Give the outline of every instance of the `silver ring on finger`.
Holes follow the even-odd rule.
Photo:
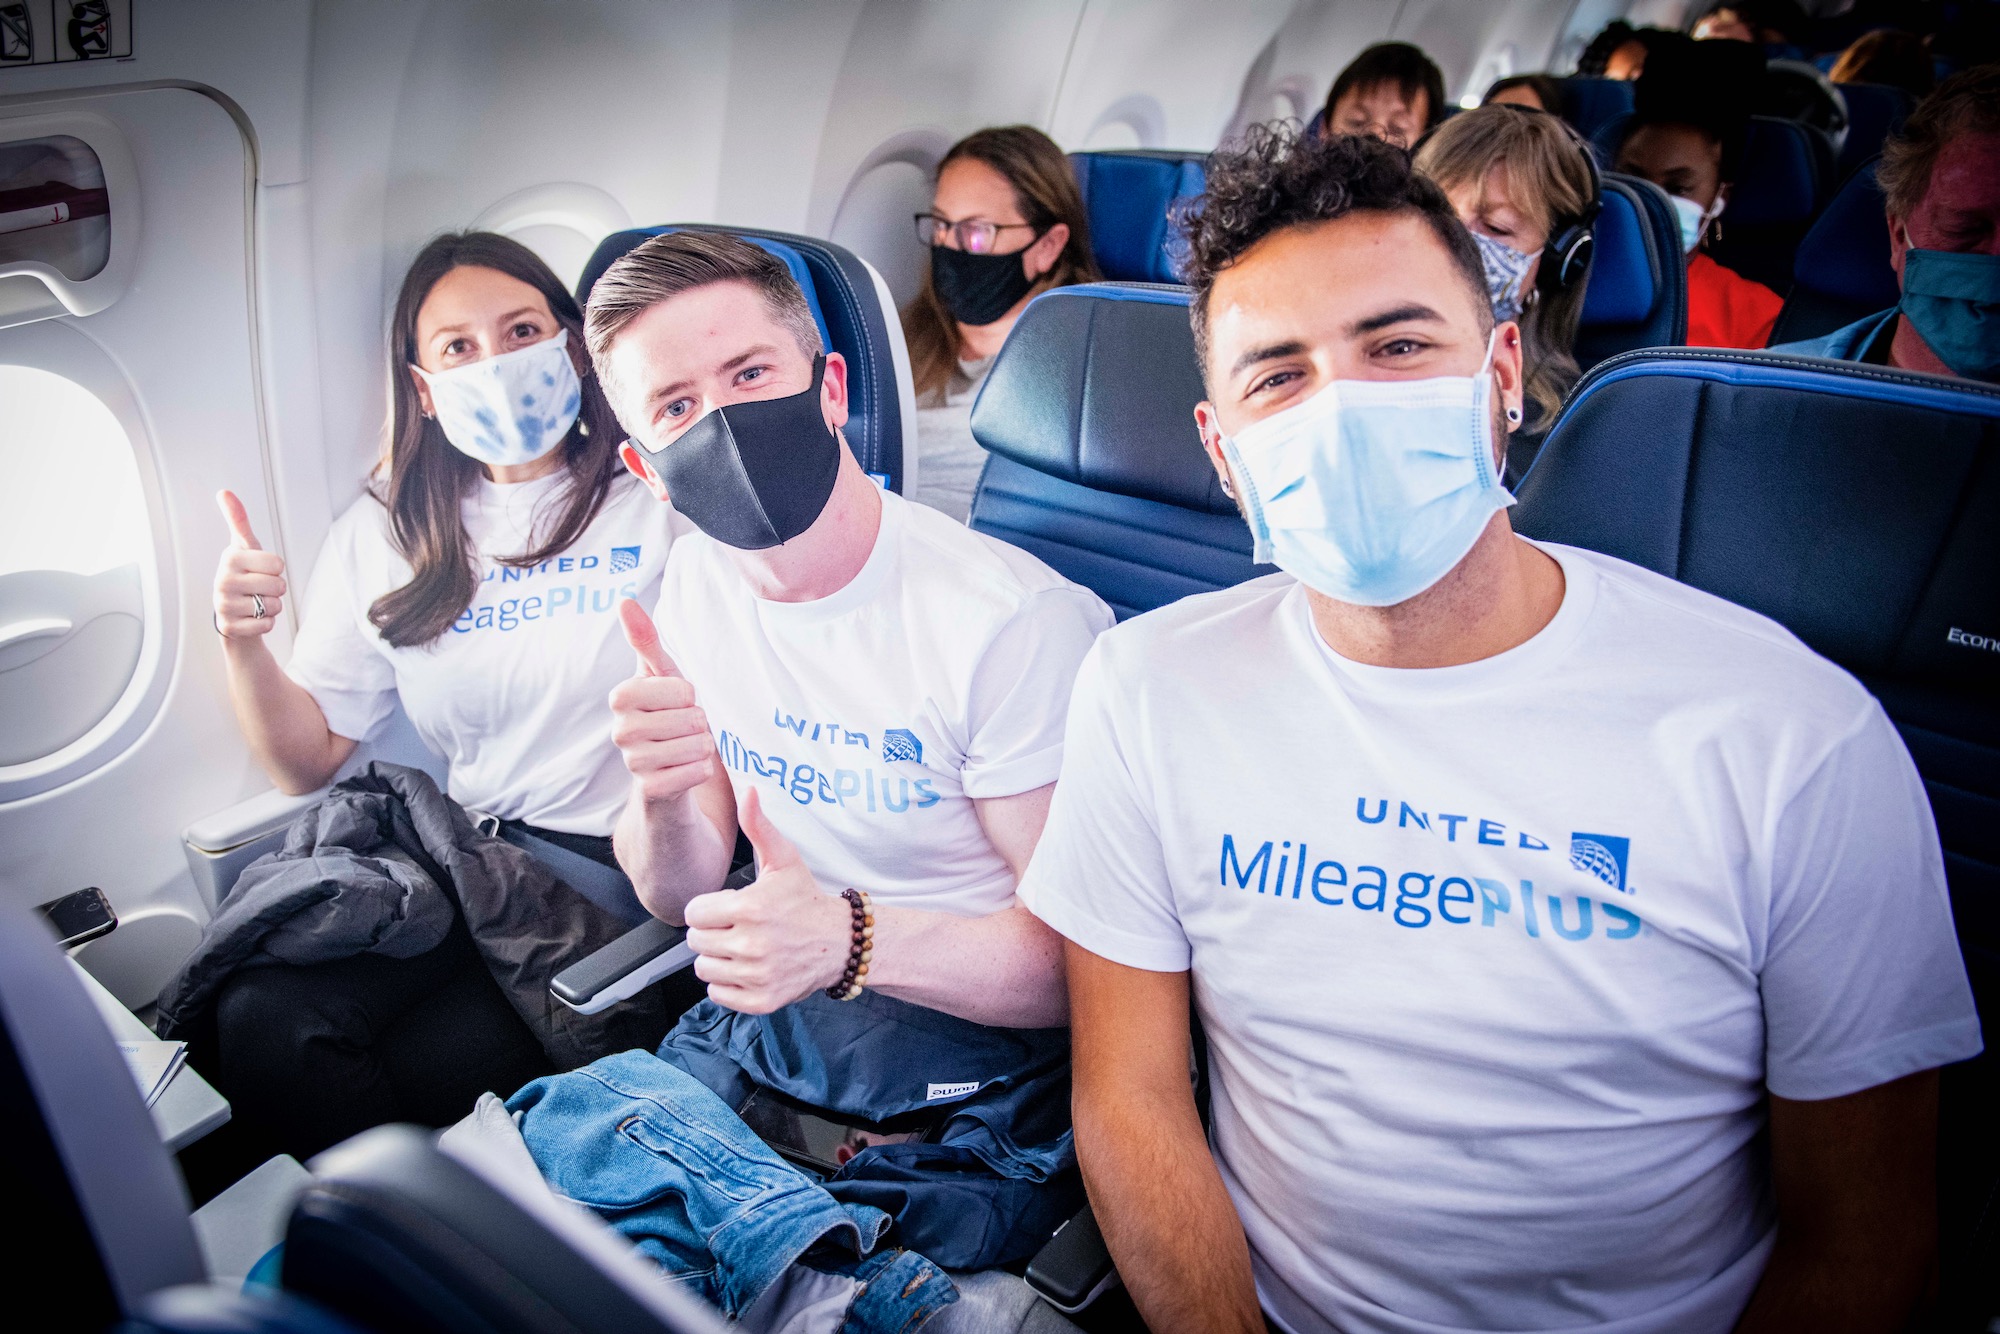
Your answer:
[[[268,613],[265,602],[259,594],[251,593],[253,605],[253,618],[260,620],[267,618]]]

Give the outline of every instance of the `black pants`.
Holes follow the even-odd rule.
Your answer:
[[[505,1095],[555,1068],[492,978],[461,919],[436,948],[407,960],[371,954],[310,966],[276,965],[243,969],[226,983],[217,1000],[211,1076],[249,1136],[272,1150],[304,1158],[370,1127],[395,1121],[437,1127],[462,1119],[483,1091]],[[533,833],[603,863],[615,865],[609,840],[536,829]]]

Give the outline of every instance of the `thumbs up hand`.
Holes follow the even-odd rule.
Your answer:
[[[282,608],[286,588],[284,560],[277,553],[264,551],[255,537],[242,501],[232,492],[224,489],[216,496],[232,538],[219,563],[214,590],[214,625],[227,641],[252,642],[269,632]]]
[[[752,787],[739,802],[739,825],[757,853],[758,879],[741,891],[718,891],[694,897],[686,904],[687,942],[696,953],[695,974],[709,984],[709,996],[719,1004],[744,1013],[769,1013],[837,982],[844,972],[851,942],[851,912],[847,902],[821,887],[797,850],[761,809],[759,791]]]
[[[638,603],[628,598],[620,603],[619,613],[626,637],[638,656],[637,673],[611,691],[612,739],[620,751],[641,798],[649,803],[671,802],[687,795],[716,773],[715,748],[705,713],[696,705],[694,689],[667,654],[652,620]]]

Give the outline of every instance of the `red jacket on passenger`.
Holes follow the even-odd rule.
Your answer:
[[[1741,276],[1698,251],[1690,257],[1687,276],[1688,310],[1687,346],[1757,349],[1765,348],[1784,300],[1766,286]]]

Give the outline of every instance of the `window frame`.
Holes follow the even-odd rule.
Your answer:
[[[158,451],[135,390],[111,356],[81,331],[64,323],[41,321],[0,329],[0,363],[58,375],[98,399],[119,423],[134,456],[148,527],[150,559],[141,563],[142,642],[134,673],[114,706],[78,739],[50,754],[22,764],[0,766],[0,805],[39,796],[94,772],[124,755],[158,720],[175,675],[181,619],[174,552]]]

